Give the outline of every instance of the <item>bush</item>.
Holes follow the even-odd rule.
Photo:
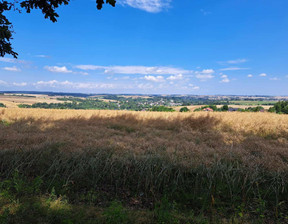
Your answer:
[[[154,106],[151,110],[151,111],[162,112],[173,112],[176,111],[172,108],[167,107],[163,106]]]
[[[182,107],[180,110],[180,112],[190,112],[190,110],[186,107]]]
[[[228,105],[223,105],[223,108],[222,106],[221,111],[228,111],[229,110]]]

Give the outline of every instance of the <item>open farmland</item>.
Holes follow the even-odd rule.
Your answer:
[[[9,108],[0,110],[0,163],[1,181],[0,214],[15,223],[24,218],[24,214],[28,213],[32,223],[50,220],[51,216],[58,220],[68,219],[73,223],[218,223],[237,221],[245,223],[285,221],[287,212],[288,176],[288,116],[266,113],[178,113],[68,110],[19,109]],[[116,222],[108,222],[111,218]]]
[[[5,94],[1,95],[0,93],[0,102],[4,104],[5,104],[6,107],[11,108],[17,108],[19,104],[26,104],[31,105],[37,103],[63,103],[63,101],[59,101],[56,96],[51,96],[39,94],[24,94],[26,95],[20,94]]]

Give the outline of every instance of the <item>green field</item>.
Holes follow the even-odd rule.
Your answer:
[[[232,105],[243,105],[252,106],[265,105],[269,105],[273,106],[274,104],[278,102],[279,101],[244,101],[238,100],[240,101],[236,100],[238,101],[230,101],[228,102]]]

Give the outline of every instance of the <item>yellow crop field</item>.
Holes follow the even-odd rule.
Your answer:
[[[209,112],[182,113],[178,112],[133,112],[125,111],[69,110],[0,108],[0,180],[4,180],[0,188],[7,196],[0,196],[0,217],[6,214],[4,209],[10,207],[10,215],[17,214],[16,218],[32,211],[28,205],[35,202],[33,215],[36,223],[41,222],[37,215],[42,212],[44,206],[48,218],[60,211],[65,213],[75,223],[85,223],[86,218],[93,217],[107,223],[107,211],[117,214],[130,214],[126,217],[132,223],[187,223],[212,223],[211,218],[221,223],[254,223],[255,219],[259,223],[279,221],[284,223],[288,208],[286,201],[288,190],[288,116],[269,113]],[[85,202],[85,212],[79,213],[79,208],[83,207]],[[112,207],[102,208],[111,203]],[[19,198],[16,202],[9,198]],[[125,211],[122,204],[129,208]],[[56,204],[61,207],[52,208]],[[167,208],[169,213],[163,213]],[[75,219],[74,214],[79,214]],[[91,205],[87,211],[87,205]],[[225,219],[221,218],[224,213]],[[179,220],[174,222],[168,220]]]
[[[175,155],[181,154],[189,160],[192,154],[197,156],[197,162],[207,162],[216,155],[228,157],[230,152],[236,153],[247,165],[261,164],[272,169],[286,169],[287,165],[283,158],[288,158],[288,116],[268,113],[242,113],[238,112],[232,113],[226,112],[216,113],[199,112],[197,113],[137,112],[119,111],[75,110],[18,109],[9,108],[0,110],[0,119],[11,125],[1,127],[0,140],[5,143],[0,145],[0,149],[20,149],[37,148],[49,143],[63,143],[60,149],[71,151],[104,146],[115,147],[119,152],[128,150],[134,153],[142,153],[150,150],[156,151],[165,146],[165,151]]]

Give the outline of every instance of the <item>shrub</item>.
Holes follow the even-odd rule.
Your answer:
[[[228,105],[223,105],[223,108],[222,106],[221,111],[228,111],[229,110]]]
[[[106,223],[111,224],[116,224],[123,223],[121,224],[128,223],[128,218],[127,213],[124,209],[121,203],[116,201],[113,201],[109,207],[104,211],[104,215],[106,220]]]
[[[154,106],[151,110],[151,111],[164,112],[173,112],[176,111],[172,108],[167,107],[163,106]]]
[[[180,110],[180,112],[189,112],[190,110],[186,107],[182,107]]]

